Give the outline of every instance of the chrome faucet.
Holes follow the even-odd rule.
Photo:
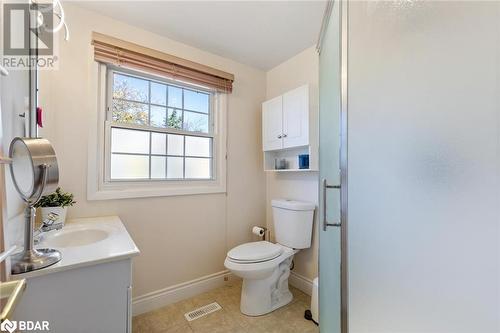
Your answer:
[[[52,213],[49,213],[46,219],[42,221],[42,223],[40,227],[34,232],[34,238],[35,244],[38,244],[41,240],[41,235],[46,232],[48,232],[54,230],[58,230],[62,228],[63,226],[63,222],[55,223],[59,218],[59,215],[56,213],[50,212]]]

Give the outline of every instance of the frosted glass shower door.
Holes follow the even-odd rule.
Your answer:
[[[350,333],[428,333],[500,333],[499,284],[499,175],[499,62],[499,2],[435,1],[350,1],[349,5],[348,112],[349,116],[348,131],[349,206],[348,211],[348,304]]]
[[[341,255],[340,246],[341,239],[340,226],[324,226],[326,205],[326,220],[330,223],[340,223],[340,191],[336,188],[324,188],[325,184],[336,185],[340,184],[340,166],[339,161],[340,137],[340,65],[339,4],[336,0],[330,10],[328,24],[325,28],[320,50],[319,62],[320,120],[320,191],[319,234],[320,238],[319,271],[319,319],[321,332],[336,333],[340,332],[341,302]]]

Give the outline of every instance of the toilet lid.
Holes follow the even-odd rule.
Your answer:
[[[265,241],[260,241],[258,242],[252,242],[243,244],[238,246],[234,248],[228,252],[228,257],[236,261],[247,262],[258,262],[270,260],[275,258],[279,256],[283,251],[281,247],[275,244]]]

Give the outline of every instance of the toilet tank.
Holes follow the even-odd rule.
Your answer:
[[[277,243],[295,249],[302,249],[309,248],[311,244],[312,229],[315,204],[308,202],[281,199],[272,200],[273,221],[274,223],[275,236]]]

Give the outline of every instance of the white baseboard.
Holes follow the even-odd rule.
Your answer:
[[[224,277],[231,275],[227,269],[223,271],[219,272],[186,282],[148,293],[134,298],[132,302],[132,308],[133,316],[154,310],[173,303],[192,297],[199,294],[222,286],[225,284]]]
[[[132,302],[132,311],[134,316],[154,310],[182,300],[186,299],[222,286],[225,284],[224,277],[232,275],[229,270],[219,272],[186,282],[155,291],[134,298]],[[289,278],[289,284],[294,287],[300,290],[308,295],[312,294],[313,283],[311,279],[303,276],[292,271]]]
[[[310,296],[312,295],[313,283],[314,282],[310,279],[292,271],[290,272],[289,283],[290,285],[300,290]]]

